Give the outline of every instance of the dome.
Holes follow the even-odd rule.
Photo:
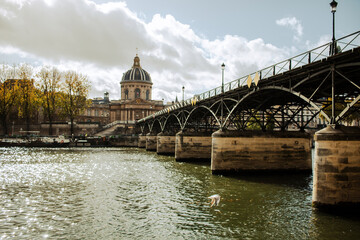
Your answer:
[[[134,63],[131,69],[124,73],[122,78],[122,82],[125,81],[143,81],[151,83],[151,78],[149,73],[140,67],[140,59],[136,53],[136,55],[134,59]]]

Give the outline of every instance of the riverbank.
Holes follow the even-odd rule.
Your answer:
[[[77,137],[69,138],[63,136],[53,137],[48,137],[29,136],[25,137],[0,137],[0,147],[46,147],[57,148],[80,147],[137,147],[138,143],[138,136],[125,136],[103,137],[89,137],[81,136]]]

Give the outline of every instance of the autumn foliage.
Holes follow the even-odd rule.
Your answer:
[[[35,74],[32,66],[25,64],[17,66],[9,66],[4,64],[0,66],[0,120],[4,135],[8,133],[8,127],[11,121],[11,115],[15,113],[17,118],[22,120],[26,125],[26,129],[28,132],[31,120],[33,116],[41,114],[44,118],[43,121],[49,122],[49,135],[52,135],[52,124],[54,120],[60,118],[71,122],[71,133],[73,133],[73,124],[76,117],[80,115],[83,110],[87,107],[89,103],[87,99],[90,87],[87,76],[81,74],[74,71],[70,71],[62,72],[53,67],[44,66]]]

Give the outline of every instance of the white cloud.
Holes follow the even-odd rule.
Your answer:
[[[280,26],[284,26],[288,27],[295,32],[294,38],[296,41],[300,41],[300,40],[303,35],[303,29],[302,25],[300,21],[294,17],[286,17],[288,18],[284,18],[277,20],[276,19],[276,24]]]
[[[1,1],[0,9],[0,56],[6,59],[10,54],[18,56],[18,61],[24,61],[23,57],[30,58],[43,64],[50,64],[63,69],[73,69],[88,75],[92,84],[91,97],[102,96],[104,91],[110,92],[111,99],[120,99],[120,81],[124,72],[132,66],[134,56],[138,47],[142,67],[151,74],[153,82],[153,99],[175,100],[176,95],[181,99],[181,89],[184,85],[187,98],[219,86],[221,82],[221,73],[220,64],[226,63],[225,78],[226,82],[230,81],[282,60],[290,56],[292,50],[279,48],[266,42],[260,38],[251,40],[238,36],[227,35],[220,39],[210,40],[194,32],[189,25],[183,24],[170,15],[154,15],[150,23],[146,23],[127,8],[126,4],[121,2],[97,4],[89,0],[22,0],[20,4],[15,1]]]
[[[309,50],[313,49],[320,46],[324,45],[330,42],[331,40],[331,35],[327,34],[329,35],[324,35],[320,36],[319,40],[315,43],[311,43],[310,41],[306,41],[305,43],[306,45],[306,49]]]

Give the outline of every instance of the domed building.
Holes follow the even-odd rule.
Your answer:
[[[136,54],[133,64],[132,68],[124,73],[120,82],[120,89],[121,95],[120,100],[116,101],[111,101],[110,106],[110,122],[116,122],[121,125],[125,127],[131,128],[135,123],[135,121],[145,117],[154,113],[164,108],[163,101],[159,100],[152,100],[152,80],[150,74],[141,67],[140,62],[140,57]]]
[[[150,74],[141,67],[140,62],[140,58],[136,54],[132,68],[123,74],[122,81],[120,82],[121,88],[121,100],[132,100],[136,99],[151,100],[152,85],[153,85],[151,79]]]

